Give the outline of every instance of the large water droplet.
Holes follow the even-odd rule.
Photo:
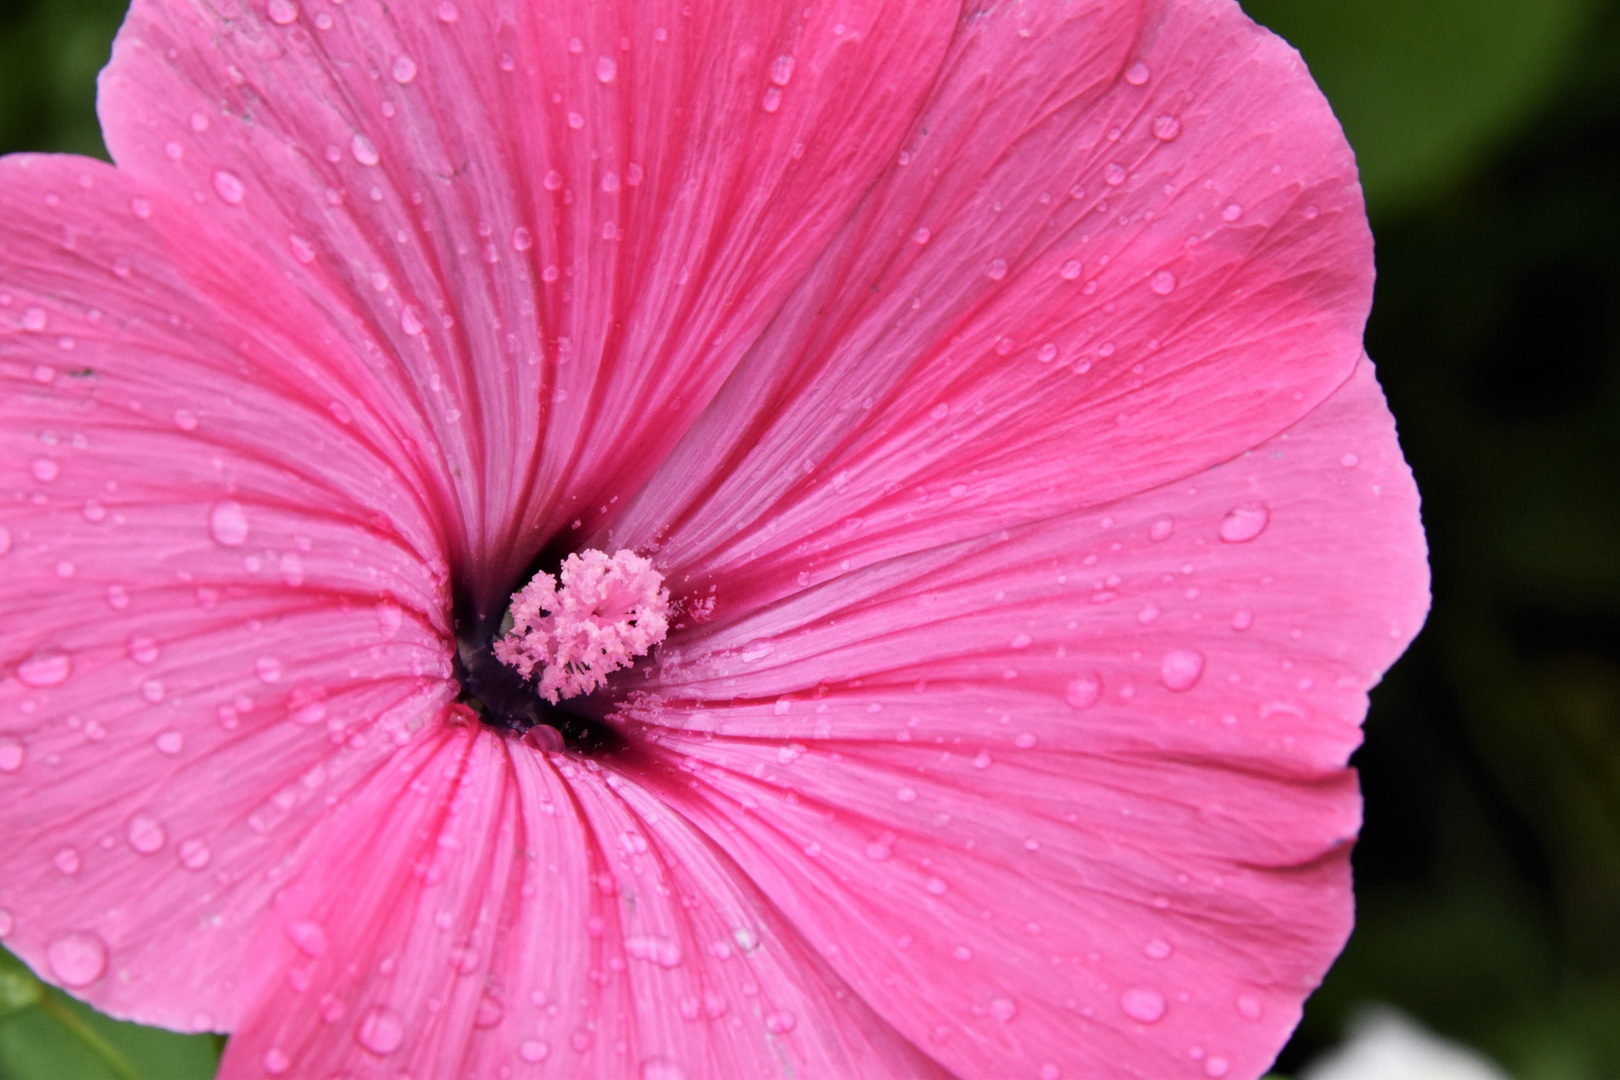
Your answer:
[[[229,205],[239,205],[245,197],[245,187],[242,181],[236,174],[224,169],[216,169],[213,174],[212,181],[213,188],[220,199]]]
[[[1119,162],[1109,162],[1104,169],[1104,178],[1106,183],[1111,186],[1120,186],[1127,177],[1127,169]]]
[[[1241,505],[1229,511],[1221,523],[1219,533],[1222,540],[1231,543],[1241,543],[1253,540],[1265,530],[1269,522],[1269,509],[1264,504],[1253,503]]]
[[[375,166],[380,161],[380,156],[376,147],[369,138],[362,134],[356,132],[351,139],[351,154],[358,163],[367,166]]]
[[[1142,60],[1137,60],[1128,67],[1124,75],[1125,81],[1131,85],[1136,86],[1144,85],[1149,79],[1151,74],[1150,68]]]
[[[1243,214],[1243,209],[1241,205],[1236,203],[1229,203],[1223,209],[1221,213],[1223,220],[1230,222],[1234,222]]]
[[[25,685],[36,688],[43,688],[57,685],[66,680],[72,669],[71,659],[66,653],[59,650],[42,650],[22,661],[16,668],[16,678]]]
[[[30,468],[31,473],[36,480],[43,483],[53,481],[59,476],[59,464],[54,460],[47,457],[39,457],[32,460]]]
[[[1161,939],[1155,939],[1146,943],[1143,947],[1143,953],[1151,959],[1158,960],[1167,959],[1173,952],[1172,946],[1167,942]]]
[[[1152,131],[1155,137],[1162,141],[1172,141],[1180,134],[1182,125],[1179,119],[1173,116],[1161,115],[1152,122]]]
[[[1164,685],[1169,689],[1176,692],[1184,692],[1196,685],[1202,675],[1206,659],[1201,652],[1191,649],[1177,649],[1165,654],[1161,664],[1161,675]]]
[[[612,82],[616,78],[617,68],[616,62],[611,57],[600,56],[596,64],[596,74],[599,81],[604,84]]]
[[[414,336],[421,334],[425,328],[425,322],[422,310],[414,305],[405,305],[401,311],[400,320],[401,328],[407,335]]]
[[[361,1045],[373,1053],[380,1055],[390,1054],[399,1048],[404,1040],[404,1024],[399,1014],[386,1006],[377,1006],[369,1010],[357,1028],[355,1034]]]
[[[0,773],[11,773],[17,771],[24,762],[26,755],[26,749],[24,744],[19,738],[12,736],[0,736]]]
[[[782,87],[787,86],[791,78],[796,64],[795,57],[789,54],[782,54],[773,60],[770,71],[770,79],[773,84]]]
[[[211,859],[211,852],[206,843],[197,839],[189,839],[178,844],[177,855],[182,866],[189,870],[199,871],[207,867]]]
[[[398,84],[408,84],[416,77],[418,70],[416,63],[409,55],[402,54],[393,61],[392,70],[392,76]]]
[[[1177,278],[1171,271],[1161,269],[1152,275],[1149,282],[1151,290],[1156,294],[1162,296],[1168,295],[1174,291],[1177,285]]]
[[[1071,707],[1081,711],[1092,707],[1100,698],[1103,686],[1102,676],[1094,671],[1087,671],[1079,674],[1067,684],[1066,697]]]
[[[164,827],[152,814],[142,812],[131,817],[126,827],[126,838],[130,847],[138,853],[145,855],[155,854],[163,848],[166,842],[166,833]]]
[[[48,314],[40,307],[30,307],[24,310],[20,320],[23,329],[34,332],[39,332],[44,330],[48,322]]]
[[[215,505],[210,512],[209,527],[210,535],[216,543],[226,547],[236,547],[244,544],[249,532],[249,526],[245,510],[238,502],[226,501]]]
[[[1166,1003],[1162,994],[1151,988],[1137,987],[1125,990],[1121,995],[1119,1001],[1121,1010],[1132,1019],[1145,1024],[1155,1023],[1165,1015]]]
[[[57,936],[47,945],[46,958],[48,969],[62,986],[74,989],[85,987],[96,981],[105,971],[107,960],[106,946],[100,937],[93,932],[74,931]]]
[[[297,3],[292,0],[268,0],[266,7],[267,14],[271,21],[279,25],[288,25],[298,18],[299,11]]]

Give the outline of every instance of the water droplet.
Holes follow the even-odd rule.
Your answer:
[[[146,855],[154,854],[162,849],[166,842],[166,831],[160,822],[152,815],[142,812],[131,817],[126,826],[126,838],[129,845],[135,852]]]
[[[1176,289],[1177,279],[1171,271],[1161,269],[1152,275],[1149,282],[1150,287],[1155,294],[1163,296],[1168,295]]]
[[[47,313],[40,307],[28,307],[22,314],[20,322],[23,329],[34,332],[39,332],[44,330],[48,322]]]
[[[0,527],[0,558],[10,553],[12,543],[11,533],[3,527]]]
[[[177,850],[178,858],[182,866],[189,870],[199,871],[205,868],[211,860],[211,851],[203,841],[196,839],[189,839],[179,844]]]
[[[1243,214],[1243,207],[1236,203],[1229,203],[1223,209],[1221,213],[1222,219],[1230,223],[1235,221]]]
[[[789,54],[782,54],[773,60],[770,71],[770,79],[773,84],[784,87],[790,82],[795,66],[795,57]]]
[[[238,205],[243,201],[245,194],[245,188],[243,182],[236,174],[224,169],[216,169],[213,174],[212,181],[213,188],[220,199],[229,205]]]
[[[50,941],[46,950],[47,967],[63,987],[74,989],[85,987],[96,981],[105,971],[107,960],[106,946],[100,937],[93,932],[74,931],[60,935]]]
[[[1360,462],[1359,456],[1352,452],[1347,452],[1338,460],[1342,467],[1347,468],[1354,468],[1358,466]]]
[[[533,245],[533,238],[528,229],[518,226],[511,233],[511,245],[515,251],[522,252],[529,250]]]
[[[172,416],[173,421],[180,430],[187,431],[195,430],[198,425],[198,420],[195,414],[188,410],[182,409],[176,409]]]
[[[295,0],[268,0],[266,7],[267,14],[271,21],[279,25],[290,24],[298,18],[299,10]]]
[[[1205,658],[1201,652],[1191,649],[1177,649],[1165,654],[1161,664],[1161,677],[1165,686],[1176,693],[1190,690],[1199,680],[1204,670]]]
[[[1162,141],[1172,141],[1180,134],[1182,126],[1178,118],[1167,115],[1161,115],[1152,122],[1152,131],[1155,137]]]
[[[685,1080],[684,1071],[675,1063],[662,1059],[649,1059],[643,1062],[640,1072],[641,1080]]]
[[[37,457],[31,462],[30,469],[31,473],[36,480],[43,483],[55,481],[59,474],[59,465],[55,460],[45,457]]]
[[[1252,503],[1237,507],[1227,513],[1219,528],[1219,534],[1222,540],[1231,543],[1241,543],[1253,540],[1265,530],[1269,522],[1269,509],[1264,504]]]
[[[1124,990],[1119,999],[1120,1008],[1130,1018],[1144,1024],[1151,1024],[1161,1020],[1166,1010],[1166,1003],[1162,994],[1150,988],[1137,987]]]
[[[82,866],[82,861],[77,851],[70,847],[59,850],[53,857],[52,862],[59,872],[68,876],[76,874]]]
[[[596,74],[599,81],[604,84],[612,82],[616,78],[617,68],[616,62],[611,57],[601,56],[596,63]]]
[[[793,1031],[796,1026],[796,1017],[791,1011],[780,1010],[771,1013],[765,1017],[766,1030],[774,1034],[782,1034]]]
[[[128,607],[129,601],[127,589],[123,585],[114,584],[107,587],[106,594],[106,601],[108,605],[116,610],[122,610]]]
[[[137,634],[130,637],[126,645],[126,653],[132,661],[141,665],[149,665],[157,660],[160,652],[159,647],[155,640],[149,636]]]
[[[12,736],[0,736],[0,773],[9,773],[16,772],[24,762],[26,755],[26,749],[24,744],[19,738]]]
[[[385,1006],[377,1006],[369,1010],[356,1030],[356,1037],[362,1046],[373,1053],[380,1055],[390,1054],[399,1048],[404,1040],[404,1024],[398,1013]]]
[[[1096,704],[1102,694],[1103,682],[1101,675],[1094,671],[1087,671],[1079,674],[1067,684],[1066,697],[1070,706],[1077,710],[1085,710]]]
[[[1125,81],[1131,85],[1136,86],[1144,85],[1149,79],[1151,75],[1150,68],[1142,60],[1137,60],[1130,65],[1124,74]]]
[[[1160,939],[1155,939],[1146,943],[1143,947],[1143,953],[1152,960],[1166,960],[1173,952],[1172,946],[1167,942]]]
[[[1260,1001],[1256,996],[1244,994],[1238,997],[1235,1004],[1238,1011],[1246,1020],[1257,1021],[1262,1017],[1262,1006]]]
[[[1239,609],[1233,616],[1231,623],[1233,629],[1239,631],[1243,631],[1248,629],[1252,625],[1254,616],[1250,609]]]
[[[1157,542],[1167,539],[1173,531],[1174,525],[1173,519],[1165,517],[1155,521],[1150,528],[1149,533],[1150,540]]]
[[[541,1040],[526,1040],[520,1044],[518,1051],[519,1055],[525,1062],[536,1063],[543,1061],[549,1056],[550,1048],[548,1044]]]
[[[357,162],[366,166],[374,166],[378,164],[380,157],[378,150],[371,140],[364,135],[356,132],[352,137],[350,147],[352,155]]]
[[[260,657],[254,661],[255,673],[260,680],[268,684],[278,682],[282,673],[282,667],[279,661],[273,657]]]
[[[678,967],[683,959],[679,941],[653,936],[638,936],[625,939],[624,946],[626,954],[634,958],[655,963],[659,966],[668,969]]]
[[[1079,260],[1070,259],[1065,262],[1060,269],[1060,276],[1065,280],[1074,281],[1081,275],[1082,265]]]
[[[987,269],[987,275],[993,280],[1001,280],[1007,275],[1008,269],[1008,265],[1005,260],[997,258],[991,261]]]
[[[1127,171],[1123,165],[1117,162],[1109,162],[1104,169],[1104,178],[1106,183],[1111,186],[1119,186],[1124,182],[1127,176]]]
[[[393,61],[392,70],[392,75],[395,81],[400,84],[408,84],[416,77],[418,70],[416,63],[409,55],[402,54]]]
[[[311,243],[303,237],[296,234],[289,234],[288,240],[290,248],[296,260],[302,264],[309,264],[315,257],[315,251]]]
[[[1018,1011],[1016,1004],[1011,998],[994,998],[990,1004],[990,1013],[997,1020],[1006,1024],[1016,1018]]]
[[[271,1075],[280,1075],[284,1073],[290,1068],[291,1062],[287,1054],[278,1048],[273,1047],[264,1054],[262,1061],[262,1065],[265,1072]]]
[[[71,657],[59,650],[42,650],[19,663],[16,668],[16,676],[24,685],[35,688],[43,688],[57,685],[65,681],[72,669]]]
[[[214,541],[223,547],[236,547],[244,544],[249,532],[249,526],[245,510],[238,502],[226,501],[215,505],[210,512],[209,527],[210,534]]]
[[[0,909],[0,939],[4,939],[10,935],[14,928],[14,920],[10,911],[5,909]]]
[[[178,730],[169,730],[161,733],[154,738],[153,742],[154,746],[159,752],[169,756],[175,756],[182,752],[184,745],[184,735]]]
[[[312,958],[318,958],[326,953],[328,946],[328,939],[324,930],[318,923],[308,920],[299,920],[286,925],[284,932],[290,941],[305,955]]]
[[[1206,1075],[1217,1080],[1226,1076],[1230,1068],[1230,1064],[1227,1059],[1219,1056],[1212,1056],[1205,1061],[1204,1070]]]
[[[1062,1073],[1060,1067],[1053,1063],[1044,1063],[1039,1070],[1039,1076],[1040,1080],[1060,1080]]]
[[[414,305],[405,305],[401,311],[400,320],[401,328],[408,336],[415,336],[421,334],[425,328],[424,313]]]

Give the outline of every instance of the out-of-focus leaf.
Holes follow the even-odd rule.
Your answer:
[[[1362,179],[1375,219],[1409,206],[1461,177],[1502,136],[1510,134],[1557,85],[1568,48],[1588,19],[1590,0],[1242,0],[1246,12],[1299,48],[1339,117],[1358,156]]]
[[[208,1080],[217,1072],[221,1042],[211,1035],[189,1036],[112,1020],[38,981],[20,961],[0,949],[0,1080]]]

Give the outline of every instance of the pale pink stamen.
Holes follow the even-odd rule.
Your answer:
[[[556,576],[541,572],[511,598],[512,629],[492,645],[495,656],[527,679],[538,678],[537,693],[551,703],[601,688],[610,673],[628,666],[663,640],[668,630],[669,594],[649,560],[624,549],[611,556],[595,548],[567,556],[560,568],[561,586]]]

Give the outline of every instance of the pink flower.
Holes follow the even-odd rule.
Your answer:
[[[1421,624],[1428,596],[1416,494],[1359,338],[1372,285],[1371,247],[1350,151],[1295,54],[1224,0],[1035,3],[495,0],[137,0],[100,85],[103,122],[118,168],[64,156],[0,160],[0,489],[0,938],[45,976],[113,1014],[184,1030],[231,1030],[226,1075],[1240,1077],[1263,1071],[1349,930],[1358,787],[1346,765],[1371,686]],[[492,655],[512,594],[559,570],[512,615],[531,680]]]

